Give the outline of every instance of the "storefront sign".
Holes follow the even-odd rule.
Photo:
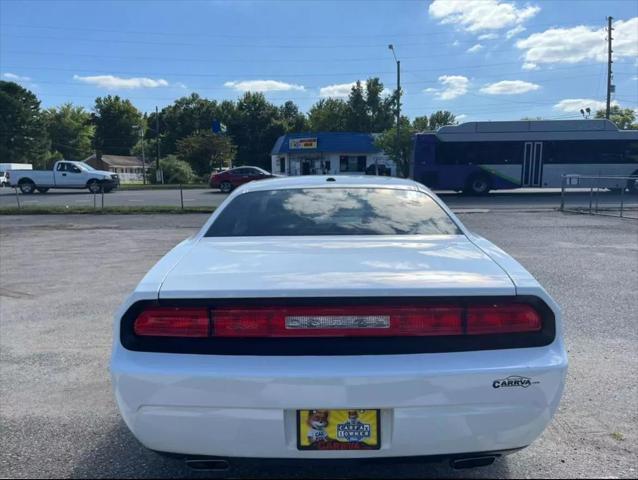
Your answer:
[[[292,149],[317,149],[317,138],[299,138],[295,139],[289,139],[289,147],[292,151]]]

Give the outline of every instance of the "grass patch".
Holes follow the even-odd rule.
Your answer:
[[[188,206],[183,208],[170,206],[108,206],[103,208],[97,208],[81,206],[26,206],[21,208],[13,207],[6,207],[0,208],[0,215],[35,215],[58,214],[92,214],[96,215],[109,214],[175,214],[198,213],[212,213],[216,207],[204,207]]]
[[[179,190],[179,184],[145,184],[120,184],[117,190],[122,190],[126,191],[131,190]],[[206,189],[210,188],[208,184],[203,183],[199,184],[186,184],[182,185],[182,190],[197,189]]]
[[[611,437],[615,440],[619,442],[621,442],[625,440],[625,438],[623,434],[619,432],[613,432],[612,434],[611,432]]]

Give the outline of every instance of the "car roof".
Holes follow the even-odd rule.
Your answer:
[[[304,176],[283,177],[252,182],[243,185],[236,191],[239,193],[250,191],[262,191],[280,189],[309,188],[339,188],[354,187],[407,189],[414,190],[426,190],[428,189],[412,180],[393,177],[363,175],[359,176],[349,175],[308,175]]]

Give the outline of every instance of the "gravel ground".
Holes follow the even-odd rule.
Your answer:
[[[111,392],[107,368],[111,339],[111,314],[146,271],[174,244],[193,233],[206,219],[205,215],[86,216],[2,217],[0,235],[0,476],[16,478],[43,477],[186,477],[194,474],[180,462],[161,458],[140,446],[120,419]],[[611,218],[568,215],[551,212],[524,213],[500,211],[459,215],[468,226],[501,246],[525,265],[553,295],[564,310],[570,365],[566,390],[558,414],[544,435],[527,449],[485,468],[456,472],[443,465],[404,465],[303,471],[259,464],[245,465],[234,471],[232,476],[345,477],[464,477],[491,478],[524,477],[635,477],[638,473],[638,383],[634,374],[638,369],[636,313],[638,309],[638,222]]]

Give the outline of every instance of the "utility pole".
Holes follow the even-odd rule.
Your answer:
[[[140,139],[142,151],[142,171],[143,183],[145,186],[146,182],[146,166],[145,155],[144,134],[144,125],[141,125],[137,128],[139,129]]]
[[[396,120],[397,124],[396,131],[396,139],[397,149],[399,152],[399,156],[401,165],[400,168],[402,168],[403,162],[403,153],[401,148],[400,135],[400,118],[401,98],[400,75],[400,61],[397,59],[394,48],[392,44],[387,47],[392,51],[397,67],[397,101]]]
[[[610,16],[607,18],[608,22],[607,34],[608,40],[608,61],[607,84],[606,111],[606,119],[610,119],[610,108],[611,94],[614,87],[611,82],[612,80],[612,33],[613,29],[612,26],[612,22],[613,18]]]
[[[155,126],[156,134],[156,180],[159,182],[164,183],[163,175],[161,171],[160,164],[160,139],[159,120],[159,116],[158,107],[156,106],[156,124]]]

